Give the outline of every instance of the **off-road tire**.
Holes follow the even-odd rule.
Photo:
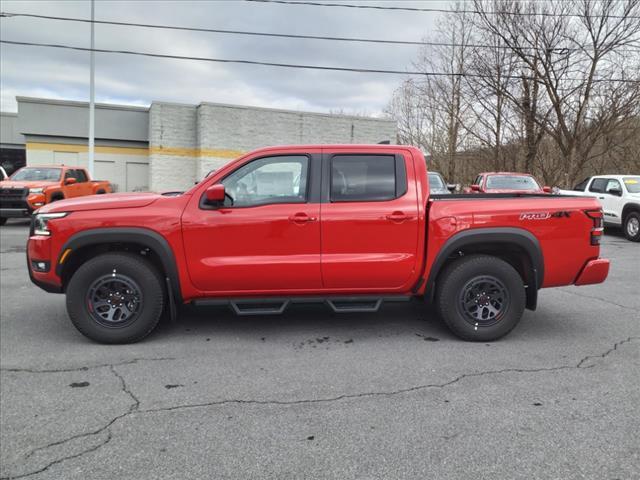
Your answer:
[[[451,331],[460,338],[469,341],[494,341],[508,334],[519,322],[523,314],[526,303],[526,295],[523,280],[518,272],[507,262],[499,258],[486,255],[469,255],[454,261],[445,268],[438,278],[435,303],[439,314]],[[468,295],[473,282],[481,282],[483,278],[495,280],[504,290],[507,301],[492,322],[474,319],[469,312],[465,310],[465,291]]]
[[[640,223],[640,213],[634,211],[626,215],[623,224],[623,231],[626,238],[631,241],[636,242],[640,242],[640,229],[635,232],[635,235],[630,231],[634,229],[631,228],[632,223]]]
[[[165,293],[161,276],[153,265],[138,255],[124,252],[104,253],[81,265],[70,280],[66,290],[66,303],[68,315],[76,328],[85,336],[99,343],[114,344],[134,343],[143,339],[155,329],[161,317],[165,303]],[[95,319],[90,310],[89,292],[92,284],[100,279],[113,274],[133,280],[139,288],[141,296],[138,309],[125,326],[105,326]]]

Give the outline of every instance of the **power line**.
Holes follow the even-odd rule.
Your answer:
[[[185,60],[253,65],[288,68],[346,72],[404,75],[446,77],[493,78],[489,75],[464,73],[428,72],[393,70],[366,68],[356,68],[298,64],[277,63],[240,59],[226,59],[206,57],[184,56],[134,51],[128,50],[96,49],[60,44],[53,44],[4,40],[0,40],[0,43],[5,44],[54,48],[88,52],[109,53],[161,58]],[[610,82],[633,83],[640,80],[622,79],[596,79],[595,82]],[[509,75],[502,78],[536,80],[532,77],[513,75]]]
[[[290,34],[263,32],[217,29],[159,24],[150,24],[100,20],[93,20],[75,17],[65,17],[33,14],[6,12],[0,12],[0,17],[24,17],[50,20],[100,24],[119,26],[147,28],[224,34],[299,39],[352,42],[398,45],[423,46],[466,47],[470,48],[511,49],[511,47],[504,45],[468,44],[422,41],[393,40],[365,38],[343,37]],[[581,50],[577,48],[562,47],[553,50],[564,52]],[[540,48],[524,46],[522,50],[540,50]],[[634,52],[638,50],[620,50],[618,52]]]
[[[261,32],[216,29],[193,27],[135,23],[112,21],[95,20],[94,23],[99,24],[122,26],[130,26],[148,28],[164,29],[227,34],[274,37],[319,40],[374,43],[404,45],[428,45],[463,46],[459,44],[441,44],[436,42],[393,40],[342,37],[288,34]],[[91,23],[92,20],[74,17],[65,17],[5,12],[1,12],[0,16],[5,17],[22,17]],[[476,47],[482,47],[489,48],[489,45],[476,45]]]
[[[336,3],[327,3],[307,1],[277,0],[244,0],[248,2],[281,4],[288,5],[317,6],[324,7],[339,7],[359,9],[390,10],[398,11],[419,12],[452,13],[461,13],[478,14],[482,13],[491,14],[500,14],[518,16],[537,16],[560,17],[583,17],[579,14],[539,12],[535,13],[525,12],[511,12],[507,11],[495,12],[490,11],[486,12],[481,12],[477,10],[453,10],[440,8],[422,7],[398,7],[371,5],[352,4]],[[640,16],[607,15],[608,18],[619,18],[640,19]]]

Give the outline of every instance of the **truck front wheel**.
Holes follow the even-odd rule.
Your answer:
[[[491,341],[499,339],[511,331],[519,322],[525,309],[526,297],[523,281],[519,273],[507,262],[496,257],[484,255],[470,255],[453,262],[442,273],[438,281],[436,297],[436,306],[442,318],[453,333],[464,340],[473,341]]]
[[[636,242],[640,242],[640,213],[633,211],[625,216],[623,227],[624,233],[627,239]]]
[[[100,343],[116,344],[137,342],[152,332],[158,324],[164,305],[164,291],[159,273],[149,262],[137,255],[123,252],[101,254],[81,265],[72,277],[67,287],[66,304],[69,317],[76,328],[85,336]]]

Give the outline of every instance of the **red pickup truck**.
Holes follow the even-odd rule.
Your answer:
[[[15,172],[11,177],[0,182],[0,225],[4,225],[8,218],[28,217],[37,209],[49,203],[64,199],[88,195],[110,193],[112,189],[109,181],[92,180],[87,171],[83,168],[72,166],[42,166],[24,167]]]
[[[282,313],[292,303],[323,302],[336,312],[374,312],[385,302],[407,301],[417,297],[433,303],[456,336],[473,341],[490,341],[504,336],[517,325],[525,308],[535,309],[539,288],[574,284],[581,285],[604,282],[610,261],[599,258],[603,216],[597,199],[543,195],[430,195],[424,157],[418,149],[406,146],[378,145],[312,145],[262,148],[233,161],[184,193],[126,193],[65,200],[43,207],[33,219],[27,251],[29,272],[33,283],[50,292],[66,292],[68,314],[78,330],[91,339],[107,343],[135,342],[147,336],[156,326],[164,310],[175,319],[178,305],[228,305],[239,315]]]

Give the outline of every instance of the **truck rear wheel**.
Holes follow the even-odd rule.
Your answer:
[[[83,335],[97,342],[113,344],[130,343],[141,340],[153,331],[159,322],[164,306],[164,291],[160,275],[151,264],[139,256],[134,254],[117,252],[99,255],[80,266],[71,279],[67,287],[66,303],[69,316],[73,324]]]
[[[469,341],[491,341],[499,339],[510,332],[519,322],[525,309],[526,297],[523,281],[518,272],[507,262],[496,257],[484,255],[470,255],[456,261],[449,265],[439,278],[436,296],[436,305],[441,317],[456,336]]]
[[[634,211],[630,213],[625,217],[623,227],[624,232],[625,236],[628,240],[636,242],[640,242],[640,213]]]

